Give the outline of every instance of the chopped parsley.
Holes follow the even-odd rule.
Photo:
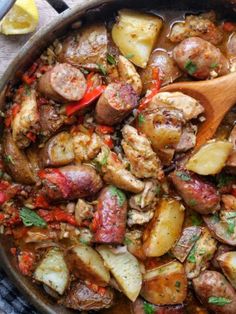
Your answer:
[[[218,213],[214,213],[212,216],[212,221],[214,224],[219,222],[220,221],[219,214]]]
[[[205,254],[206,252],[206,248],[200,248],[198,252],[199,255],[201,256]]]
[[[138,119],[138,125],[140,126],[144,123],[145,119],[145,117],[141,114],[139,114]]]
[[[14,164],[14,163],[13,159],[11,155],[5,155],[4,158],[5,162],[9,164],[9,163]]]
[[[210,304],[214,304],[218,306],[223,306],[227,304],[229,304],[233,301],[232,300],[222,297],[217,297],[213,296],[208,298],[208,303]]]
[[[196,242],[200,237],[200,235],[193,235],[193,236],[190,241],[192,243]]]
[[[233,234],[234,233],[235,225],[235,220],[233,219],[228,219],[227,222],[228,226],[227,231],[228,234]]]
[[[124,58],[128,59],[128,60],[133,58],[134,56],[135,55],[131,53],[124,56],[126,57]]]
[[[155,312],[155,306],[145,301],[144,302],[143,308],[145,313],[146,314],[154,314]]]
[[[130,238],[126,237],[124,238],[124,242],[122,242],[126,245],[128,245],[132,244],[132,240]]]
[[[236,218],[236,212],[227,212],[225,213],[226,219],[229,219]]]
[[[157,196],[160,196],[161,192],[161,185],[157,185],[155,191]]]
[[[33,226],[40,227],[46,227],[47,225],[46,221],[37,214],[37,213],[26,207],[23,207],[20,211],[20,217],[22,220],[23,224],[27,227]]]
[[[89,74],[89,71],[83,68],[80,68],[80,71],[84,74],[86,75]]]
[[[191,177],[186,172],[180,171],[176,171],[176,175],[183,181],[190,181],[191,179]]]
[[[26,95],[29,96],[31,95],[31,90],[29,85],[25,84],[24,85],[24,90]]]
[[[116,196],[117,198],[118,204],[119,206],[123,206],[124,202],[126,201],[126,197],[124,193],[119,189],[114,186],[110,186],[110,189],[109,189],[111,193],[112,196]]]
[[[97,64],[99,70],[104,76],[107,75],[107,72],[105,68],[102,64]]]
[[[190,252],[187,258],[187,262],[188,261],[191,263],[196,263],[196,259],[195,255],[196,251],[196,247],[194,246]]]
[[[188,60],[185,64],[184,68],[185,68],[190,75],[192,75],[197,71],[197,67],[195,63],[194,63],[190,60]]]
[[[110,63],[112,65],[116,65],[116,60],[114,56],[110,54],[107,54],[107,59],[108,63]]]
[[[218,67],[218,63],[214,62],[216,63],[212,63],[210,66],[211,69],[214,69]]]
[[[85,239],[81,238],[80,237],[79,242],[85,245],[88,245],[89,243],[89,241]]]
[[[176,281],[175,283],[175,287],[178,288],[180,288],[181,284],[181,282],[180,281]]]
[[[197,226],[198,226],[202,225],[203,221],[200,215],[196,213],[194,213],[190,216],[192,224],[192,225]]]
[[[194,199],[190,199],[187,203],[188,206],[192,207],[197,205],[197,201]]]

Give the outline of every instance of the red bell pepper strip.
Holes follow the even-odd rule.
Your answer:
[[[223,30],[227,32],[231,32],[235,30],[236,28],[236,24],[231,22],[227,22],[227,21],[223,23]]]
[[[89,105],[99,97],[104,91],[106,87],[105,85],[102,85],[95,88],[92,91],[88,91],[80,101],[69,104],[66,107],[66,112],[67,116],[70,116],[79,110],[86,108]]]
[[[46,199],[43,195],[37,195],[35,199],[34,204],[36,208],[49,208],[49,205]]]
[[[39,216],[43,218],[47,223],[54,222],[65,222],[75,226],[79,225],[78,224],[74,216],[70,214],[59,208],[56,208],[50,211],[41,209],[39,210],[38,211]]]
[[[20,252],[19,256],[18,257],[18,262],[19,268],[22,274],[25,275],[31,275],[36,258],[35,254],[34,253],[27,250]]]
[[[103,141],[111,150],[114,146],[114,144],[112,139],[109,135],[103,139]]]
[[[34,143],[36,140],[36,134],[32,133],[33,132],[28,132],[26,135],[27,138],[31,140],[30,141]]]
[[[97,127],[96,125],[96,130],[98,133],[105,134],[109,134],[114,133],[114,128],[110,126],[104,125],[98,125]]]
[[[28,71],[25,72],[22,76],[22,81],[28,85],[31,85],[36,79],[35,75],[34,75],[39,65],[37,62],[34,62],[32,66],[30,67]]]
[[[20,110],[21,106],[19,104],[15,103],[16,104],[13,104],[9,111],[7,116],[5,120],[5,125],[7,128],[11,126],[12,121],[17,114]]]
[[[138,108],[139,112],[140,111],[144,110],[147,106],[148,104],[152,99],[160,90],[161,85],[161,81],[159,76],[159,72],[158,68],[154,68],[153,70],[152,77],[153,78],[152,85],[151,89],[149,94],[142,99]]]

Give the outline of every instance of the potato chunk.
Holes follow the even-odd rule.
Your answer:
[[[180,235],[184,218],[184,207],[178,200],[171,198],[167,199],[162,199],[157,207],[153,218],[149,224],[144,232],[143,240],[144,240],[143,246],[146,256],[153,257],[158,257],[164,255],[174,244],[178,239]]]
[[[121,253],[119,252],[115,252],[107,246],[103,245],[96,248],[101,255],[105,261],[105,265],[109,268],[123,292],[130,300],[134,302],[138,296],[140,292],[142,284],[142,277],[138,261],[133,255],[128,252]]]
[[[69,280],[69,272],[66,264],[64,258],[63,253],[57,248],[51,248],[47,253],[36,269],[36,270],[34,274],[35,279],[45,284],[55,291],[61,295],[63,294],[68,284]]]
[[[187,169],[201,175],[214,175],[220,172],[225,165],[228,157],[232,151],[233,147],[231,143],[224,141],[211,141],[206,144],[199,149],[199,151],[190,158],[186,166]]]
[[[134,64],[140,67],[145,68],[159,33],[162,26],[162,21],[159,17],[149,14],[142,13],[130,10],[125,9],[119,11],[118,21],[113,27],[112,32],[112,36],[113,40],[120,50],[124,56],[128,55],[132,56],[130,59]]]
[[[96,251],[90,247],[82,244],[78,244],[69,251],[68,257],[70,262],[73,266],[74,272],[82,279],[89,280],[101,286],[106,286],[110,280],[110,276],[109,272],[105,267],[102,259]]]
[[[217,258],[217,262],[218,261],[223,272],[230,282],[235,289],[236,289],[236,251],[232,251],[234,252],[228,252],[221,255]]]
[[[156,268],[152,269],[148,271],[144,274],[144,280],[143,287],[141,291],[141,295],[149,302],[159,305],[174,304],[182,303],[186,299],[187,293],[187,280],[183,266],[180,262],[172,261],[172,262],[162,265]]]

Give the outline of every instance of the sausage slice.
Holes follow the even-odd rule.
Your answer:
[[[66,63],[56,64],[53,69],[47,72],[40,78],[38,88],[39,92],[40,92],[49,98],[52,98],[53,100],[61,102],[76,101],[80,100],[84,96],[86,89],[86,81],[84,76],[80,70]]]
[[[138,104],[138,97],[134,90],[130,84],[122,83],[112,83],[107,86],[104,92],[100,97],[96,106],[96,111],[95,113],[97,122],[103,124],[110,125],[114,125],[120,123]]]

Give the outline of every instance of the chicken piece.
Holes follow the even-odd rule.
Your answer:
[[[157,202],[160,190],[160,186],[157,182],[153,181],[146,181],[145,184],[144,190],[140,193],[132,196],[129,200],[129,206],[133,209],[135,209],[141,211],[146,211],[155,207],[156,203]]]
[[[212,258],[217,248],[217,242],[211,235],[211,234],[207,228],[203,228],[201,237],[199,238],[190,252],[187,258],[187,260],[185,266],[185,270],[188,278],[191,279],[197,277],[200,273],[200,272],[204,270],[208,267],[208,263]]]
[[[100,150],[102,145],[102,142],[99,136],[95,133],[91,134],[93,135],[82,133],[84,132],[75,132],[74,131],[72,141],[73,139],[73,143],[75,158],[77,162],[82,162],[90,160],[96,157]]]
[[[152,109],[156,107],[160,102],[160,101],[179,110],[183,112],[185,120],[188,121],[192,119],[197,118],[200,114],[204,112],[204,107],[195,99],[194,98],[184,94],[180,92],[162,92],[155,95],[149,105],[149,108]]]
[[[128,219],[127,223],[129,227],[132,227],[134,225],[142,225],[147,223],[152,219],[154,215],[154,211],[150,210],[145,212],[141,212],[136,210],[129,210],[128,213]]]
[[[128,59],[121,55],[120,55],[118,59],[118,69],[120,77],[121,80],[125,82],[130,84],[138,95],[140,95],[142,91],[142,82],[140,76],[137,72],[134,66]]]
[[[194,16],[196,15],[190,15],[186,17],[185,21],[181,22],[175,23],[172,28],[169,37],[170,41],[176,43],[180,42],[186,38],[195,36],[203,39],[215,45],[219,44],[222,40],[223,39],[223,35],[219,28],[214,24],[214,22],[209,19],[206,15],[202,14],[203,15]]]
[[[161,167],[161,163],[155,152],[152,150],[151,143],[144,135],[140,135],[134,127],[127,125],[126,124],[122,130],[123,139],[121,143],[124,150],[126,156],[130,163],[131,167],[131,171],[136,177],[141,178],[156,178],[162,180],[164,176],[163,171]]]
[[[187,124],[183,129],[182,135],[181,135],[179,143],[178,143],[176,148],[176,152],[185,152],[191,149],[195,146],[196,142],[197,126],[191,124]]]
[[[12,133],[14,142],[15,142],[20,149],[24,149],[25,147],[29,146],[31,142],[30,137],[26,137],[30,133],[38,134],[37,133],[39,129],[39,115],[37,107],[36,94],[35,90],[31,90],[27,95],[24,95],[21,103],[21,107],[19,112],[17,113],[12,122]]]
[[[136,178],[132,173],[125,168],[124,162],[119,159],[117,155],[106,148],[103,147],[102,150],[95,160],[101,167],[101,170],[103,174],[103,178],[107,183],[112,184],[124,190],[135,193],[140,193],[144,188],[144,183]]]
[[[82,199],[78,199],[77,203],[75,207],[75,216],[76,222],[80,225],[86,220],[92,219],[94,214],[94,210],[93,206]]]
[[[59,130],[64,123],[67,117],[61,114],[60,113],[60,109],[58,106],[49,104],[45,104],[39,107],[40,125],[40,134],[41,134],[46,137],[49,138],[55,133]]]

